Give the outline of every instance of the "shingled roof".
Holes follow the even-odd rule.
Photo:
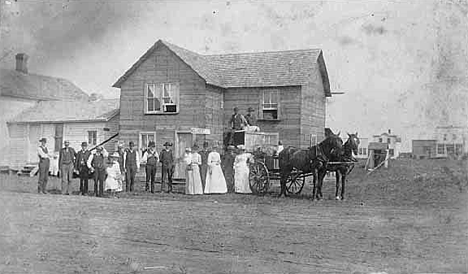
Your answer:
[[[25,110],[12,119],[9,123],[46,123],[79,122],[104,122],[109,120],[119,113],[119,99],[105,99],[93,102],[83,101],[42,101],[31,107]]]
[[[158,40],[121,78],[112,86],[120,88],[122,84],[138,67],[148,57],[160,46],[165,46],[175,54],[209,84],[225,88],[242,87],[294,86],[307,84],[310,80],[310,74],[318,67],[321,74],[326,96],[331,96],[328,76],[321,49],[314,49],[283,51],[209,55],[202,55],[161,40]]]
[[[24,73],[14,70],[0,69],[0,94],[3,96],[7,96],[19,98],[39,100],[86,100],[90,97],[79,88],[68,80],[36,74]]]

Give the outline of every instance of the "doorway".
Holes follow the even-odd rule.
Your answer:
[[[175,153],[175,163],[174,178],[177,179],[185,179],[185,173],[186,165],[184,162],[184,158],[185,148],[187,147],[191,147],[192,145],[192,141],[193,137],[192,133],[188,132],[176,132]]]

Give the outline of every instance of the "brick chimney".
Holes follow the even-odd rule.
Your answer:
[[[388,130],[388,134],[391,134],[391,130],[389,128]]]
[[[28,73],[27,63],[28,57],[28,55],[24,53],[19,53],[17,54],[16,55],[16,71],[24,73]]]

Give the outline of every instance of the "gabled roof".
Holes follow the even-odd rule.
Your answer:
[[[105,99],[94,102],[82,101],[42,101],[31,107],[25,110],[8,122],[10,123],[47,123],[70,122],[97,122],[108,121],[119,113],[119,99]]]
[[[68,80],[64,79],[28,73],[24,73],[14,70],[0,69],[0,95],[5,96],[27,99],[40,100],[86,100],[90,97],[79,88]]]
[[[294,86],[307,84],[310,80],[310,74],[318,67],[321,74],[326,96],[331,96],[328,76],[321,49],[314,49],[283,51],[209,55],[202,55],[161,40],[158,40],[121,78],[112,86],[120,88],[122,84],[138,67],[143,62],[160,46],[165,46],[170,50],[189,66],[202,78],[209,84],[225,88],[244,87]]]

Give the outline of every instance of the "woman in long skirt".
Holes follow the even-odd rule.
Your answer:
[[[122,181],[122,175],[120,170],[120,166],[118,162],[119,157],[120,157],[118,153],[114,153],[110,156],[111,160],[111,164],[106,168],[107,177],[104,183],[104,188],[106,191],[110,191],[112,196],[114,196],[116,192],[119,192],[123,190]]]
[[[234,172],[235,190],[236,193],[252,193],[250,188],[249,179],[249,169],[248,162],[252,159],[252,155],[246,152],[244,144],[237,147],[240,149],[240,154],[236,156],[234,163],[234,167],[235,173]]]
[[[199,155],[197,151],[199,147],[195,144],[192,151],[190,151],[190,147],[186,149],[187,155],[186,153],[185,161],[187,165],[186,170],[186,179],[187,177],[185,193],[191,195],[199,194],[203,194],[203,189],[201,180],[200,171],[199,165],[201,165],[201,158],[200,153]]]
[[[204,192],[208,194],[213,193],[227,193],[227,187],[225,178],[223,172],[221,168],[221,160],[220,155],[217,151],[219,146],[215,145],[212,150],[209,154],[207,163],[208,165],[208,169],[206,179],[205,191]]]

